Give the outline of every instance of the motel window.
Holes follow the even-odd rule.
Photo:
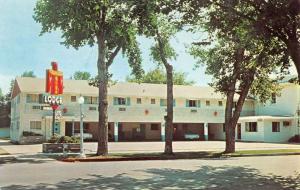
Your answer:
[[[272,122],[272,132],[280,132],[280,122]]]
[[[283,126],[285,127],[290,126],[290,122],[288,121],[283,121]]]
[[[38,94],[27,94],[26,97],[26,102],[29,103],[39,103],[39,99],[40,99]]]
[[[151,99],[151,104],[155,104],[155,99]]]
[[[246,131],[249,132],[257,132],[257,122],[246,122]]]
[[[160,99],[160,106],[164,106],[163,107],[167,106],[167,99]],[[173,99],[173,107],[177,106],[176,105],[176,101],[177,100]]]
[[[210,101],[206,101],[206,106],[210,106]]]
[[[76,102],[76,96],[71,96],[71,102]]]
[[[167,99],[160,99],[160,106],[167,106]]]
[[[89,110],[92,111],[96,111],[97,109],[97,107],[89,107]]]
[[[117,98],[117,104],[120,105],[125,105],[126,103],[126,99],[124,98]]]
[[[159,130],[159,125],[157,124],[151,124],[151,130]]]
[[[221,106],[223,106],[223,102],[222,101],[218,101],[218,105]]]
[[[196,107],[196,100],[189,100],[189,107]]]
[[[186,107],[200,107],[201,105],[201,104],[200,100],[186,100]]]
[[[276,94],[274,93],[272,93],[271,98],[271,103],[274,104],[276,103]]]
[[[141,98],[137,98],[137,104],[141,104],[142,102]]]
[[[84,96],[84,104],[98,104],[98,98],[96,97],[88,96]]]
[[[33,130],[41,130],[41,121],[30,121],[30,129]]]
[[[116,105],[130,105],[130,98],[128,97],[129,98],[118,97],[114,97],[113,100],[113,104]]]

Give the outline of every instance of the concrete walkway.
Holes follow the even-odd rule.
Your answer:
[[[114,153],[125,153],[154,152],[164,152],[164,142],[109,142],[109,152]],[[174,152],[193,151],[223,151],[225,148],[225,141],[181,141],[173,142]],[[264,143],[241,142],[236,142],[236,150],[248,150],[279,149],[300,149],[300,144],[294,144]],[[12,155],[37,154],[42,152],[42,144],[28,145],[16,145],[10,144],[8,140],[0,140],[0,148],[2,148],[8,152]],[[89,143],[84,143],[84,148],[87,153],[92,153],[96,152],[97,148],[97,143],[87,142]]]

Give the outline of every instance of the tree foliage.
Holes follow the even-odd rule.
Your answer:
[[[21,75],[21,77],[29,77],[36,78],[36,76],[33,71],[24,71]]]
[[[159,66],[158,68],[151,70],[143,75],[141,79],[137,79],[134,77],[127,76],[126,81],[129,82],[143,83],[162,84],[166,84],[167,82],[166,76],[166,72],[162,69]],[[195,84],[195,81],[189,80],[187,80],[187,74],[183,72],[178,72],[174,71],[173,74],[173,84],[178,85],[191,85]]]
[[[200,42],[195,42],[191,50],[191,54],[198,58],[200,63],[205,63],[207,67],[206,73],[213,76],[213,81],[211,84],[216,90],[224,94],[227,98],[225,112],[226,144],[226,152],[235,152],[235,128],[241,113],[244,103],[250,92],[255,96],[259,96],[261,101],[265,101],[270,98],[271,94],[278,90],[275,80],[270,78],[270,74],[276,73],[278,70],[283,71],[287,67],[283,67],[282,62],[287,60],[286,53],[286,49],[279,40],[267,38],[257,35],[252,35],[256,32],[252,26],[252,22],[246,19],[238,19],[237,15],[224,12],[219,6],[220,1],[213,1],[204,8],[202,13],[197,13],[195,20],[188,20],[197,27],[190,29],[195,32],[199,32],[199,28],[204,29],[209,35],[207,40]],[[231,11],[240,10],[246,13],[250,7],[244,7],[233,2],[227,2],[226,7],[231,7]],[[235,97],[235,93],[239,95],[236,108],[233,111]]]
[[[91,74],[88,72],[80,71],[76,71],[71,78],[71,79],[80,80],[87,80],[91,79]]]
[[[63,44],[67,47],[73,47],[77,49],[82,46],[87,45],[92,46],[96,44],[98,47],[98,58],[97,65],[98,73],[99,103],[99,124],[98,155],[108,155],[107,138],[108,134],[107,107],[107,88],[109,75],[108,68],[113,62],[118,53],[122,52],[123,56],[127,56],[129,64],[132,69],[132,73],[138,77],[142,75],[143,71],[141,67],[141,58],[136,35],[137,34],[136,21],[132,15],[132,11],[135,6],[135,0],[122,1],[114,0],[91,0],[87,1],[77,0],[38,0],[34,12],[34,19],[42,25],[42,34],[56,30],[62,31]]]

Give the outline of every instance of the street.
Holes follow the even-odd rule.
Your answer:
[[[300,156],[270,156],[268,157],[250,157],[211,159],[183,160],[151,161],[100,162],[78,163],[65,163],[49,159],[29,160],[22,162],[13,162],[0,165],[0,184],[1,190],[8,189],[273,189],[300,189]]]

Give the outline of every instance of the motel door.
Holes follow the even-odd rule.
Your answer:
[[[237,126],[237,139],[240,140],[241,140],[241,126],[240,122]]]

